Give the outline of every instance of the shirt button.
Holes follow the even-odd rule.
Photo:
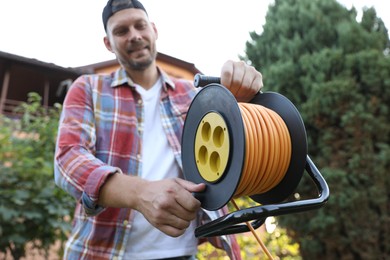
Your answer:
[[[143,104],[142,103],[142,99],[139,99],[138,102],[139,105]]]
[[[131,226],[131,225],[128,220],[124,220],[123,222],[123,226],[126,228],[130,228]]]

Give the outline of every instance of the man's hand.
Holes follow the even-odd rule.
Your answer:
[[[191,194],[194,192],[200,192],[204,190],[206,184],[196,184],[182,179],[176,178],[150,182],[148,180],[137,196],[138,197],[138,201],[136,209],[143,214],[146,219],[154,226],[166,234],[175,237],[182,235],[191,223],[196,217],[201,205],[199,201]]]
[[[149,181],[136,176],[120,174],[113,174],[101,188],[98,204],[105,207],[129,208],[137,210],[142,213],[147,220],[154,226],[166,234],[175,237],[182,235],[189,226],[191,221],[195,219],[200,208],[201,204],[191,193],[200,192],[205,189],[205,184],[196,184],[179,178],[154,181]]]
[[[262,78],[262,74],[259,72],[252,66],[247,65],[246,63],[242,61],[235,62],[228,60],[223,66],[221,72],[221,84],[229,89],[236,98],[238,102],[248,102],[262,89],[263,85]]]

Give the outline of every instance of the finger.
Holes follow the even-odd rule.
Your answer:
[[[197,184],[190,181],[185,180],[180,178],[176,178],[175,181],[181,186],[188,191],[192,193],[193,192],[202,192],[205,188],[206,187],[204,183],[201,183]]]
[[[254,95],[256,92],[253,85],[252,85],[254,81],[255,75],[253,72],[249,71],[248,71],[242,81],[241,85],[240,90],[237,94],[237,99],[238,101],[242,101],[246,100]],[[247,69],[250,70],[250,69],[251,68]]]
[[[192,196],[192,192],[200,192],[205,188],[205,184],[197,184],[178,178],[167,181],[171,182],[170,187],[167,191],[160,196],[154,202],[154,209],[155,221],[159,223],[159,219],[165,223],[171,219],[168,218],[172,215],[184,220],[190,221],[196,218],[196,214],[200,207],[200,202]]]
[[[182,194],[178,193],[176,194],[174,199],[169,202],[165,201],[159,204],[158,207],[155,207],[155,211],[153,217],[154,222],[159,223],[169,224],[174,226],[177,225],[181,226],[181,223],[175,223],[179,220],[187,221],[191,221],[195,219],[198,211],[200,208],[200,202],[193,197],[188,191],[182,189],[185,195],[189,197],[185,198]]]
[[[233,68],[234,64],[233,61],[229,60],[223,64],[223,65],[221,69],[221,84],[225,86],[230,85],[232,80],[233,74]]]
[[[193,218],[198,210],[199,210],[201,205],[200,201],[195,198],[191,193],[185,190],[184,190],[176,197],[176,201],[181,208],[176,208],[175,213],[178,216],[186,219],[191,218]]]
[[[174,214],[170,214],[169,217],[161,224],[167,225],[180,230],[184,230],[188,228],[191,222],[191,221],[195,219],[195,214],[192,218],[188,219],[184,219]]]
[[[184,229],[188,227],[189,223],[196,218],[197,212],[195,211],[189,211],[183,207],[176,201],[173,199],[169,200],[163,200],[158,203],[156,203],[153,212],[150,212],[148,219],[150,223],[154,223],[153,226],[169,225],[176,228],[180,229]]]
[[[193,196],[193,192],[200,192],[204,190],[205,188],[205,184],[201,183],[202,184],[196,184],[180,179],[175,180],[183,187],[183,189],[179,190],[177,195],[176,198],[177,203],[187,211],[190,212],[194,213],[194,212],[198,211],[201,205],[199,200],[198,200]]]
[[[245,102],[249,101],[263,88],[263,84],[262,77],[261,73],[255,70],[255,68],[250,66],[251,67],[248,67],[245,79],[243,81],[242,86],[240,90],[240,93],[238,93],[237,98],[238,101]]]
[[[157,228],[164,233],[172,237],[178,237],[182,235],[185,231],[187,229],[181,229],[168,225],[160,225],[155,227]]]
[[[252,83],[252,85],[256,93],[260,92],[264,86],[263,83],[263,78],[261,73],[257,71],[256,70],[256,75]]]
[[[242,61],[238,61],[240,62],[232,62],[232,72],[231,70],[232,75],[230,77],[230,84],[226,83],[228,84],[226,85],[233,95],[238,96],[243,83],[243,81],[246,77],[246,67],[247,65]]]
[[[221,84],[231,91],[231,89],[230,87],[232,84],[234,72],[234,65],[233,61],[229,60],[230,61],[225,62],[223,66],[222,66],[220,78]]]

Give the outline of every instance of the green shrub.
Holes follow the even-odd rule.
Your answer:
[[[12,119],[0,115],[0,249],[0,253],[10,251],[15,260],[24,256],[27,243],[47,253],[49,247],[57,241],[63,242],[66,238],[66,234],[70,229],[70,223],[74,200],[55,186],[53,175],[53,159],[56,135],[61,107],[58,104],[55,108],[46,109],[41,106],[41,97],[35,93],[30,93],[27,102],[17,108],[17,119]]]

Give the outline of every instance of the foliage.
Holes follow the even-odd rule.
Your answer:
[[[301,260],[299,253],[299,245],[288,236],[286,229],[278,227],[277,223],[271,223],[277,229],[267,232],[265,224],[255,230],[256,234],[271,254],[275,259],[296,260]],[[255,235],[250,232],[235,235],[241,251],[241,258],[247,260],[265,260],[269,259],[256,239]],[[224,251],[215,248],[209,243],[204,243],[199,246],[199,251],[197,255],[197,259],[202,260],[214,260],[229,259]],[[259,205],[252,200],[246,197],[242,197],[234,200],[239,208],[247,208]],[[228,203],[229,211],[232,212],[237,210],[232,203]]]
[[[299,244],[293,241],[287,233],[286,229],[278,227],[270,234],[266,232],[263,225],[256,230],[256,233],[264,244],[267,249],[275,259],[296,260],[300,260],[301,258],[299,254]],[[247,260],[268,260],[268,257],[259,244],[252,233],[248,232],[248,233],[237,234],[235,235],[241,251],[241,258]],[[200,260],[213,259],[217,260],[224,259],[229,259],[224,251],[214,248],[210,243],[206,243],[199,246],[199,252],[196,258]]]
[[[56,241],[65,239],[66,232],[70,230],[70,216],[74,201],[64,194],[60,189],[56,188],[53,178],[53,156],[56,133],[59,119],[60,105],[50,109],[43,109],[40,96],[34,93],[29,93],[28,102],[23,104],[17,109],[17,113],[22,118],[14,119],[0,116],[0,223],[0,251],[5,253],[8,249],[16,260],[25,255],[25,247],[27,243],[32,243],[35,248],[46,250]]]
[[[364,9],[361,21],[356,21],[357,13],[355,9],[348,10],[333,0],[276,0],[274,5],[270,6],[262,33],[251,32],[251,41],[247,42],[245,59],[263,72],[266,89],[278,92],[289,98],[297,107],[305,123],[309,144],[309,154],[326,179],[331,189],[331,196],[327,205],[319,210],[279,217],[278,222],[288,229],[289,234],[300,244],[301,254],[304,259],[384,259],[390,257],[390,180],[387,173],[390,168],[390,62],[389,51],[390,43],[387,29],[373,8]],[[298,188],[301,199],[316,196],[315,189],[305,174]]]

